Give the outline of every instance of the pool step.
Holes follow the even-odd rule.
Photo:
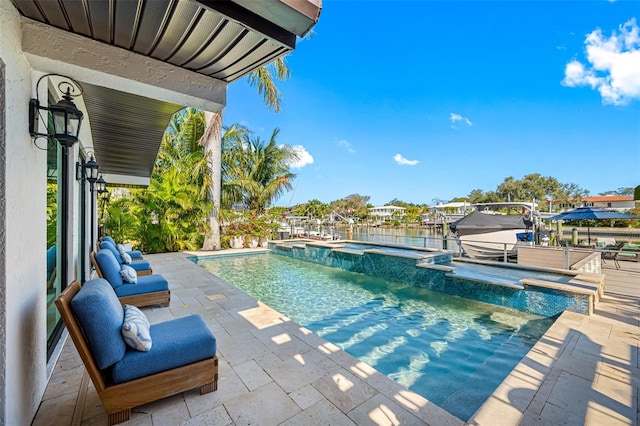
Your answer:
[[[487,278],[485,279],[472,276],[467,276],[458,274],[454,271],[446,274],[447,277],[462,278],[468,281],[476,282],[511,288],[521,290],[525,289],[521,283],[515,282],[511,280],[507,280],[496,278]]]

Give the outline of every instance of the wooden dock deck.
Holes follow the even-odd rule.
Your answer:
[[[605,281],[605,294],[616,294],[640,298],[640,262],[620,260],[620,269],[616,269],[613,261],[608,261],[603,265],[602,272],[606,276]]]

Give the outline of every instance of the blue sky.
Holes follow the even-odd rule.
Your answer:
[[[327,203],[354,193],[371,196],[370,203],[380,206],[395,198],[411,203],[429,203],[468,195],[473,189],[492,191],[509,176],[520,179],[531,172],[554,177],[563,183],[574,183],[596,195],[601,192],[640,185],[640,2],[628,0],[610,1],[344,1],[324,0],[322,14],[311,38],[299,41],[296,50],[286,58],[292,78],[279,84],[283,99],[282,112],[273,114],[245,78],[229,85],[223,124],[241,123],[267,141],[275,127],[281,129],[277,141],[300,148],[304,161],[295,168],[295,188],[275,203],[286,206],[317,199]]]

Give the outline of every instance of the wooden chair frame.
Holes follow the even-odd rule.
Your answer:
[[[170,290],[160,291],[135,295],[119,297],[119,299],[122,305],[126,304],[133,305],[137,307],[142,307],[154,305],[159,305],[162,307],[168,307],[170,304]],[[95,257],[96,253],[93,250],[90,254],[90,259],[99,278],[104,278],[99,266]]]
[[[54,301],[95,387],[99,397],[108,415],[108,424],[111,425],[125,421],[130,418],[132,408],[138,406],[199,387],[201,395],[217,390],[218,372],[218,360],[217,356],[187,365],[123,383],[117,384],[110,384],[96,365],[74,316],[70,305],[72,300],[81,288],[80,283],[76,280]]]

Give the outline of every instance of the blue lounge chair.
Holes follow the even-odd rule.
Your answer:
[[[126,251],[134,260],[139,259],[143,259],[142,252],[138,250],[128,250]],[[115,246],[117,247],[117,243],[116,242],[112,237],[108,236],[101,237],[103,241],[107,241],[111,243]]]
[[[143,259],[137,260],[132,260],[128,265],[132,267],[137,272],[138,276],[147,275],[152,274],[152,270],[149,262]],[[125,264],[121,255],[116,246],[108,241],[105,240],[99,243],[100,249],[106,249],[112,252],[117,261],[121,264]]]
[[[217,390],[218,371],[217,344],[215,337],[200,315],[192,315],[150,325],[149,333],[152,344],[148,351],[139,351],[128,346],[122,335],[125,313],[110,285],[103,279],[88,280],[82,287],[77,280],[70,284],[55,301],[57,307],[107,414],[109,425],[129,420],[132,408],[195,388],[200,388],[201,394]]]
[[[107,249],[102,249],[98,253],[92,252],[91,259],[99,278],[104,278],[113,288],[117,296],[123,305],[128,304],[139,307],[152,305],[169,306],[170,300],[170,292],[167,280],[160,274],[138,276],[136,284],[125,283],[121,273],[122,266],[117,260],[112,252]]]

